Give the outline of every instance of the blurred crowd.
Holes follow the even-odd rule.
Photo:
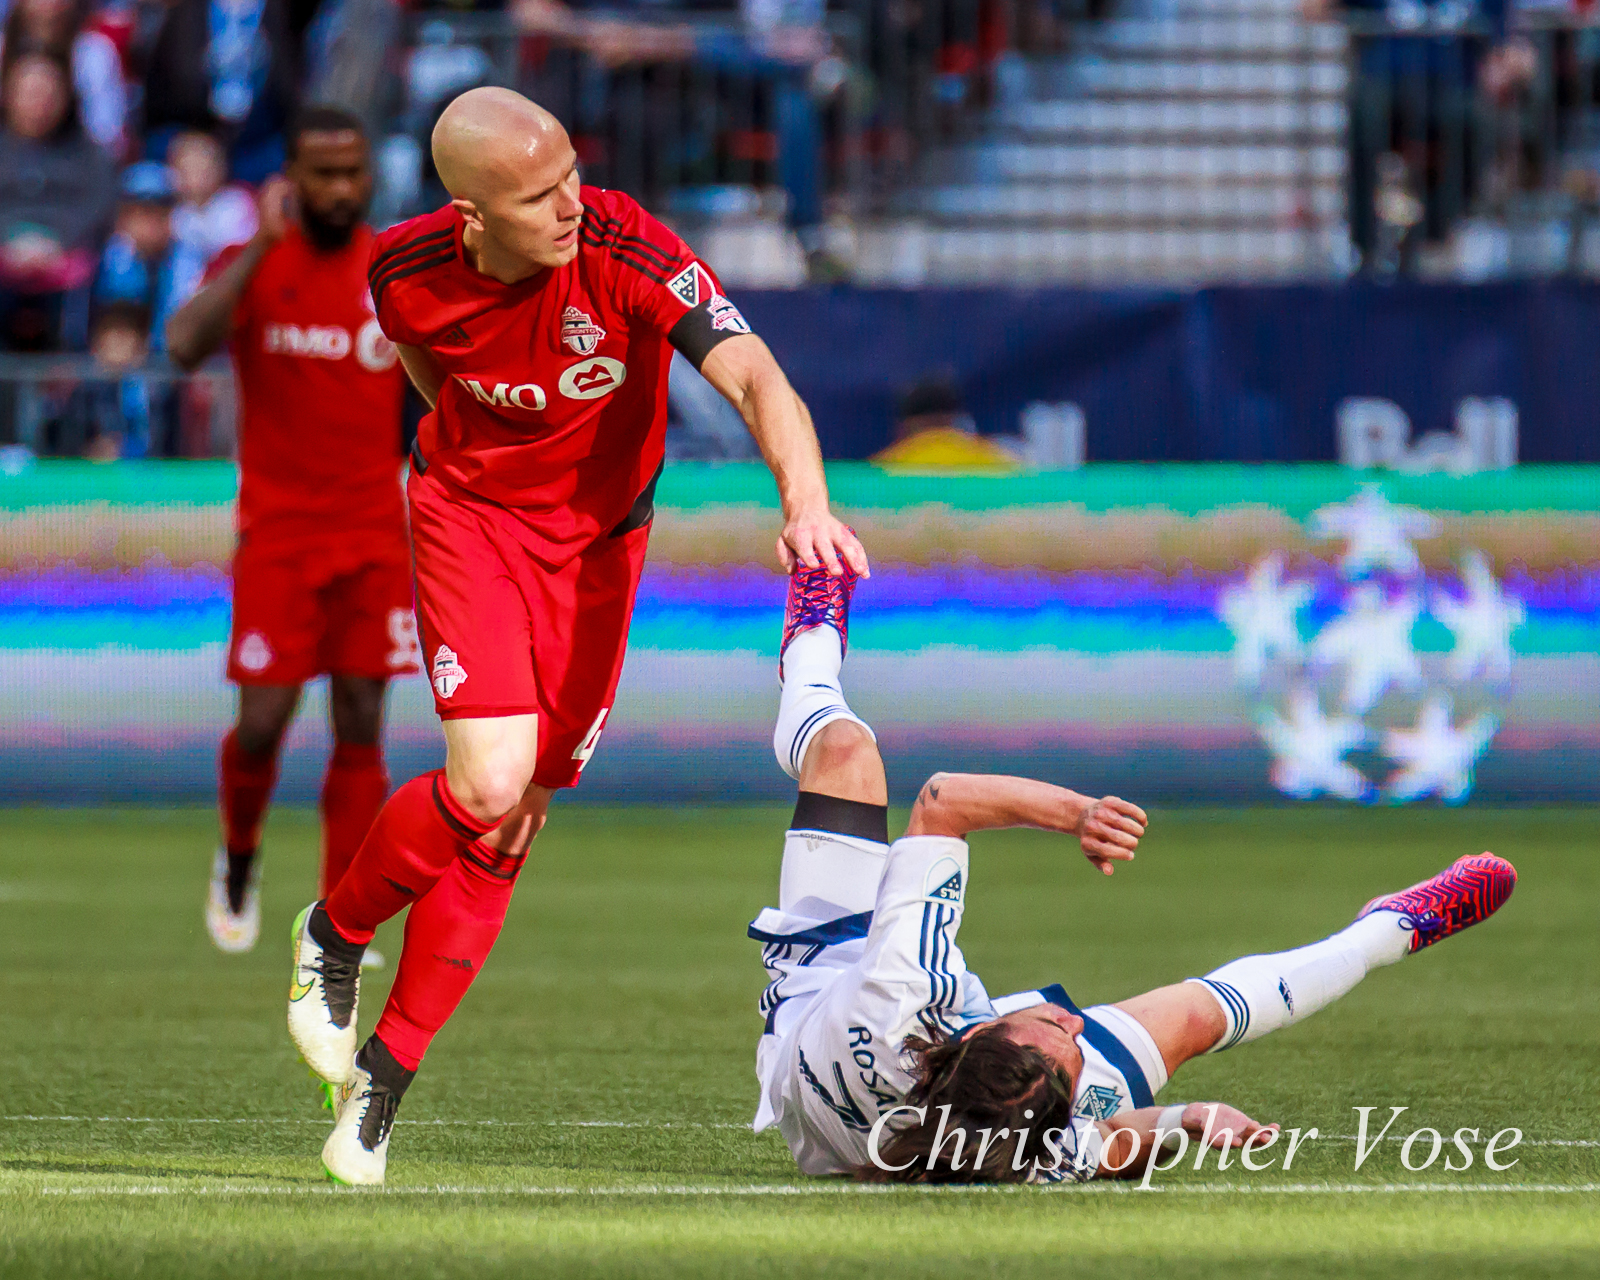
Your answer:
[[[162,355],[164,321],[196,290],[211,257],[256,232],[255,188],[284,162],[284,130],[302,99],[325,91],[333,47],[380,84],[367,92],[372,115],[396,122],[414,154],[408,175],[380,154],[380,188],[391,196],[374,214],[384,222],[443,202],[424,145],[433,117],[455,91],[506,77],[568,119],[588,173],[648,198],[696,182],[713,185],[731,171],[744,190],[782,191],[789,225],[818,275],[829,274],[822,242],[826,115],[850,71],[828,24],[824,0],[372,0],[0,0],[0,445],[17,439],[36,452],[118,456],[182,455],[214,447],[189,400],[205,393],[172,381],[123,375]],[[868,3],[862,10],[889,27],[928,29],[925,69],[948,82],[932,96],[955,103],[976,64],[993,56],[992,0],[943,0],[937,12]],[[8,354],[87,354],[106,378],[22,385],[2,367]],[[678,103],[686,74],[717,81],[704,96],[716,117],[696,131],[648,101],[658,91]],[[511,65],[436,29],[460,17],[485,17],[510,41]],[[418,9],[419,37],[396,65],[392,36],[407,9]],[[722,169],[695,168],[695,150],[719,152]],[[755,86],[745,120],[740,85]],[[623,149],[643,158],[632,170],[621,162]],[[631,95],[643,95],[630,112],[617,109]],[[678,166],[665,177],[654,169],[669,160]],[[1056,0],[1034,0],[1043,14]]]
[[[109,375],[137,368],[161,348],[165,318],[196,289],[211,258],[223,247],[248,240],[257,229],[253,186],[282,166],[285,126],[298,99],[306,33],[316,15],[316,0],[23,0],[0,1],[0,353],[88,352]],[[29,446],[41,452],[114,456],[208,452],[209,441],[184,441],[179,387],[113,376],[100,383],[60,381],[45,389],[43,406],[32,404]],[[6,384],[0,409],[15,427],[22,390]]]

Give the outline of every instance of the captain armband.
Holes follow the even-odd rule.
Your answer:
[[[699,370],[712,349],[726,339],[752,333],[751,327],[734,303],[714,287],[709,273],[692,264],[667,286],[690,307],[668,333],[669,342]]]

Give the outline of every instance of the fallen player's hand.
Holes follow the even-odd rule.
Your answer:
[[[1085,856],[1107,875],[1113,874],[1115,861],[1133,860],[1139,840],[1146,831],[1147,815],[1137,806],[1113,796],[1108,796],[1095,801],[1085,810],[1076,832]]]
[[[1261,1125],[1234,1107],[1218,1103],[1192,1103],[1183,1111],[1182,1122],[1184,1129],[1197,1139],[1204,1136],[1209,1121],[1211,1137],[1207,1147],[1217,1149],[1241,1146],[1255,1134],[1265,1132],[1271,1135],[1266,1141],[1257,1145],[1257,1150],[1262,1150],[1274,1144],[1280,1131],[1278,1123]]]
[[[806,568],[825,567],[832,577],[842,577],[845,563],[861,577],[870,577],[870,566],[863,546],[851,530],[824,508],[820,511],[799,512],[788,518],[777,543],[777,554],[785,572],[793,572],[797,563]]]

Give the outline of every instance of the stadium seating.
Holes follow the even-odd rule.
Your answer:
[[[1346,40],[1340,25],[1307,23],[1284,0],[1178,0],[1160,17],[1151,4],[1128,3],[1106,22],[1082,25],[1077,49],[1066,57],[1021,59],[996,74],[1002,93],[981,139],[928,156],[925,184],[899,201],[905,214],[927,220],[925,272],[930,279],[970,282],[1025,279],[1168,282],[1321,277],[1342,273],[1348,264],[1344,211]]]

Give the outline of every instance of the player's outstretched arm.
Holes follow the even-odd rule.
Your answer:
[[[797,563],[811,569],[823,564],[831,575],[841,576],[845,565],[864,577],[870,574],[867,556],[858,539],[830,510],[821,450],[809,412],[763,341],[754,335],[746,334],[719,342],[706,357],[699,371],[739,411],[776,479],[785,521],[777,546],[778,558],[787,572]]]
[[[1104,1143],[1096,1178],[1123,1179],[1142,1177],[1149,1162],[1159,1153],[1163,1169],[1176,1165],[1191,1143],[1206,1149],[1240,1148],[1259,1133],[1268,1135],[1253,1142],[1253,1150],[1260,1151],[1276,1143],[1280,1129],[1277,1123],[1263,1125],[1227,1104],[1196,1102],[1180,1106],[1140,1108],[1096,1123]]]
[[[1110,876],[1116,861],[1131,860],[1147,825],[1147,815],[1137,806],[1116,797],[1092,798],[1052,784],[1025,778],[995,775],[936,774],[924,785],[914,805],[906,834],[964,836],[973,831],[1014,827],[1034,827],[1078,836],[1085,856]]]
[[[182,370],[192,370],[221,348],[231,336],[236,307],[267,252],[282,238],[288,226],[290,183],[277,176],[263,186],[259,201],[260,211],[259,230],[237,257],[177,310],[167,321],[165,334],[169,356]]]

